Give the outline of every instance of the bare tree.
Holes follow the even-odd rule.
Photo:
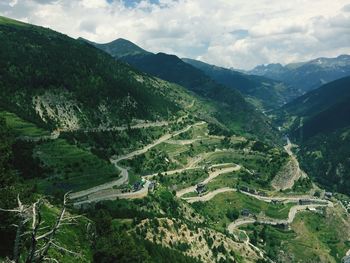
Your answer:
[[[42,219],[42,215],[40,209],[44,202],[40,199],[31,205],[23,205],[18,195],[17,199],[18,207],[15,209],[0,209],[2,211],[12,212],[17,214],[18,222],[15,226],[17,228],[16,233],[13,252],[13,258],[11,262],[19,263],[20,262],[32,263],[47,262],[58,262],[57,260],[48,256],[49,249],[53,248],[79,257],[79,254],[62,247],[55,239],[57,233],[63,225],[67,225],[74,224],[74,220],[80,216],[67,216],[66,209],[68,201],[68,193],[64,195],[63,206],[58,215],[53,226],[43,226],[44,221]],[[29,249],[24,250],[23,247],[24,242],[29,242]]]

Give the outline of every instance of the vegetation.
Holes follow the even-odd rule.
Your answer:
[[[348,230],[344,230],[345,225],[341,219],[343,215],[339,214],[339,210],[337,208],[335,213],[325,210],[318,213],[304,212],[298,214],[291,226],[291,230],[280,229],[276,227],[259,225],[252,225],[242,228],[248,232],[252,243],[264,249],[270,258],[279,262],[283,262],[289,258],[292,258],[296,261],[311,262],[315,260],[319,262],[340,262],[347,251],[349,245],[347,239],[349,235]]]
[[[257,200],[257,199],[238,192],[227,192],[229,193],[220,194],[216,196],[208,202],[197,202],[192,204],[195,210],[209,220],[211,226],[219,230],[224,231],[227,225],[233,221],[231,219],[236,217],[237,211],[241,213],[243,209],[247,209],[253,214],[257,215],[260,213],[264,213],[268,217],[280,219],[287,219],[289,211],[292,205],[290,204],[270,204],[266,202]]]
[[[229,69],[219,67],[191,59],[184,59],[184,61],[201,70],[217,82],[230,88],[239,90],[244,95],[248,98],[248,101],[253,101],[255,105],[258,105],[258,108],[264,110],[271,110],[283,105],[284,102],[296,97],[299,93],[297,90],[287,86],[281,82],[263,77],[245,74]]]
[[[279,116],[280,120],[291,123],[289,130],[295,141],[301,145],[298,154],[302,168],[317,181],[329,190],[349,194],[350,187],[348,177],[350,169],[350,165],[348,161],[350,140],[349,134],[350,126],[349,118],[350,110],[349,106],[350,86],[350,78],[347,77],[327,84],[307,94],[288,104],[284,107],[281,115]],[[308,104],[303,102],[308,100]]]
[[[275,130],[271,128],[267,120],[264,116],[257,112],[252,106],[248,104],[237,90],[219,84],[214,81],[203,72],[173,55],[169,55],[162,53],[154,54],[150,53],[139,55],[130,54],[129,50],[123,55],[113,52],[113,41],[108,48],[97,45],[97,47],[104,50],[113,56],[117,57],[142,71],[171,82],[176,83],[192,91],[210,103],[214,112],[213,116],[231,130],[237,133],[247,133],[252,134],[263,140],[268,140],[274,143],[278,140],[278,136]]]

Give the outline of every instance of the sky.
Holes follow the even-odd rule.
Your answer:
[[[125,38],[152,52],[163,52],[173,54],[182,57],[197,59],[220,66],[244,69],[250,69],[259,64],[278,63],[284,64],[309,60],[318,57],[335,57],[341,54],[350,54],[350,0],[291,0],[287,1],[277,0],[0,0],[0,15],[47,27],[66,34],[74,38],[81,37],[100,43],[105,43],[120,38]]]

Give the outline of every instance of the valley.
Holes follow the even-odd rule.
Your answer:
[[[98,44],[82,38],[74,39],[50,29],[0,17],[0,66],[0,243],[0,262],[12,263],[71,262],[221,263],[226,262],[289,263],[310,262],[325,263],[348,262],[350,250],[349,143],[349,77],[339,79],[347,69],[347,56],[298,64],[260,66],[251,71],[238,71],[164,53],[152,53],[125,39],[120,39],[104,44]],[[319,74],[326,74],[328,83],[317,88]],[[327,64],[333,65],[330,75],[321,72],[329,70]]]

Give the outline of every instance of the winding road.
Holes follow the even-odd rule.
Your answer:
[[[220,169],[213,172],[210,172],[208,178],[201,182],[202,184],[206,184],[213,180],[215,178],[222,174],[229,173],[235,171],[237,171],[241,169],[241,166],[236,164],[232,164],[234,165],[233,167],[223,168]],[[194,192],[196,188],[196,186],[192,186],[187,188],[186,188],[179,191],[176,194],[177,197],[181,197],[186,194],[189,193]]]
[[[293,222],[295,217],[298,212],[307,210],[308,209],[331,206],[330,204],[312,204],[308,205],[298,205],[291,207],[287,219],[274,219],[270,218],[262,219],[247,218],[239,219],[231,223],[227,228],[229,232],[229,233],[233,233],[233,230],[240,226],[244,225],[249,224],[255,223],[272,225],[289,224]]]
[[[87,203],[96,202],[104,200],[113,200],[117,198],[138,198],[143,197],[144,192],[148,193],[148,187],[150,183],[146,179],[146,182],[143,188],[136,192],[120,193],[120,191],[112,188],[120,186],[128,182],[128,169],[122,167],[117,164],[123,160],[130,159],[138,155],[144,154],[149,150],[158,145],[182,133],[186,132],[193,127],[194,127],[206,124],[202,121],[188,126],[180,130],[173,133],[169,133],[164,135],[152,143],[140,149],[119,157],[113,157],[109,160],[115,165],[115,167],[121,171],[121,177],[116,180],[97,186],[81,191],[70,194],[70,199],[83,199],[74,202],[75,205],[79,205]]]

